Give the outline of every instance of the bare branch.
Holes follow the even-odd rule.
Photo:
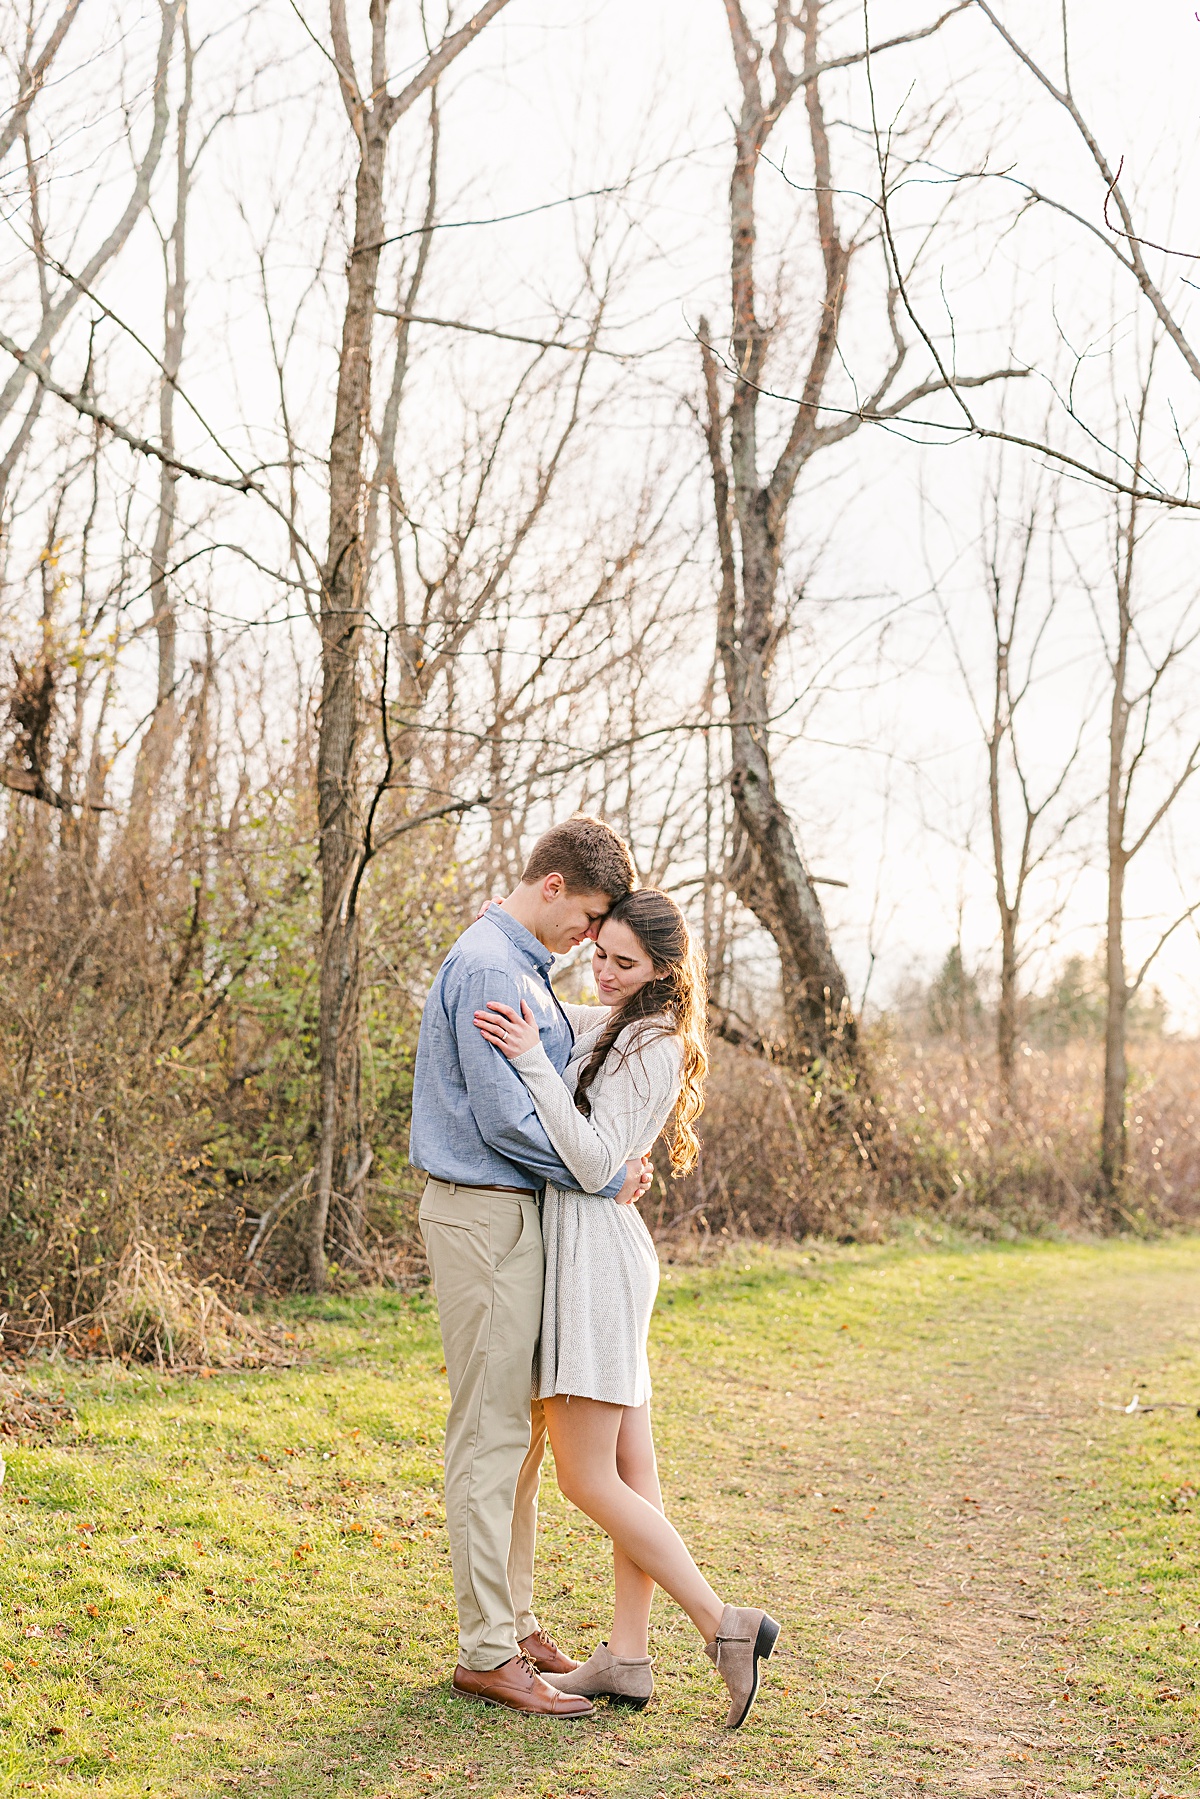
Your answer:
[[[39,775],[15,765],[0,764],[0,784],[12,791],[29,796],[67,814],[80,807],[93,811],[111,811],[112,807],[87,799],[74,801],[54,789]]]
[[[1184,924],[1193,918],[1200,910],[1200,899],[1181,914],[1165,929],[1131,981],[1127,984],[1127,993],[1131,997],[1138,992],[1151,966],[1171,936]]]
[[[44,319],[29,349],[35,361],[47,349],[82,296],[82,289],[92,285],[100,271],[109,264],[126,242],[148,202],[152,180],[160,159],[170,117],[167,76],[178,16],[177,8],[166,0],[159,0],[161,25],[153,87],[153,112],[150,138],[135,175],[132,191],[116,224],[81,270],[79,283],[72,283]],[[0,422],[8,416],[25,381],[26,367],[13,372],[0,395]]]
[[[413,323],[487,337],[507,342],[550,350],[559,350],[575,354],[588,354],[625,362],[637,360],[641,353],[612,351],[593,346],[586,342],[566,342],[560,339],[548,339],[509,332],[500,329],[480,326],[462,321],[380,307],[376,309],[377,316],[407,323]]]
[[[30,351],[24,350],[4,332],[0,331],[0,347],[32,375],[46,390],[72,407],[78,413],[95,421],[117,438],[139,453],[153,459],[183,475],[237,492],[254,492],[266,497],[259,483],[251,475],[224,476],[189,463],[171,455],[161,446],[130,431],[101,408],[84,393],[70,390],[59,383]]]
[[[1140,288],[1195,380],[1200,381],[1200,358],[1149,272],[1141,252],[1141,241],[1135,231],[1131,209],[1119,184],[1120,168],[1113,170],[1075,100],[1069,86],[1059,89],[1030,52],[1025,49],[1001,21],[987,0],[973,0],[998,34],[1029,73],[1068,115],[1082,139],[1105,186],[1105,220],[1109,204],[1115,205],[1121,221],[1121,236],[1129,246],[1129,259],[1119,258],[1126,266],[1130,266]]]
[[[487,23],[507,4],[509,0],[486,0],[469,21],[457,31],[445,38],[419,71],[398,94],[382,96],[378,103],[384,108],[384,122],[387,129],[413,105],[417,99],[433,85],[444,71],[474,40]]]
[[[12,109],[0,130],[0,164],[18,136],[33,103],[44,84],[51,65],[79,11],[83,0],[69,0],[36,60],[25,73],[25,82]]]

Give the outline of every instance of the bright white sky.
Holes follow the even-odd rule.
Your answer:
[[[781,701],[811,679],[812,662],[854,633],[852,595],[885,595],[906,606],[884,666],[856,669],[806,721],[807,735],[783,753],[782,778],[812,865],[851,884],[825,893],[839,945],[861,990],[873,954],[872,996],[880,1001],[909,965],[930,968],[962,929],[968,952],[985,961],[997,930],[986,865],[977,732],[937,614],[922,600],[935,569],[966,650],[979,641],[978,534],[983,453],[926,451],[878,438],[856,441],[833,492],[797,501],[798,537],[845,506],[844,523],[813,579],[813,592],[844,602],[801,622],[804,645],[780,662]],[[463,199],[446,214],[482,217],[620,180],[626,171],[680,159],[649,182],[644,247],[655,253],[635,286],[622,343],[660,346],[663,378],[688,383],[693,329],[702,308],[721,315],[726,263],[722,209],[729,166],[727,110],[736,98],[720,0],[608,0],[590,6],[514,0],[491,43],[458,78],[462,109],[450,133]],[[1177,0],[1092,0],[1073,7],[1073,79],[1089,115],[1144,205],[1147,235],[1200,244],[1195,201],[1200,20]],[[959,102],[968,122],[955,139],[962,168],[981,157],[1096,214],[1096,186],[1076,145],[979,16],[964,17],[907,63],[903,52],[879,69],[879,112],[927,103]],[[964,240],[962,285],[997,284],[997,317],[1019,289],[1029,310],[1021,334],[1026,355],[1058,356],[1051,315],[1059,308],[1066,334],[1133,311],[1133,298],[1100,255],[1048,222],[980,268],[978,240]],[[551,265],[571,236],[567,210],[474,234],[453,273],[461,316],[512,325],[529,318],[529,261]],[[1074,611],[1048,664],[1056,673],[1029,701],[1026,742],[1034,779],[1049,780],[1097,695],[1092,622]],[[1093,949],[1105,904],[1095,828],[1076,833],[1061,866],[1030,894],[1030,922],[1056,909],[1038,974],[1068,949]],[[1131,952],[1143,954],[1169,907],[1179,910],[1198,894],[1197,805],[1148,848],[1130,880]],[[1194,932],[1182,930],[1155,968],[1182,1024],[1200,1020],[1200,962]],[[1027,0],[1002,9],[1014,29],[1053,55],[1058,8]],[[874,1],[872,32],[882,38],[931,17],[931,7]],[[1194,564],[1175,522],[1159,564],[1173,590]],[[982,331],[978,350],[962,345],[960,367],[1003,365],[1008,345]],[[772,150],[804,160],[800,113]],[[763,183],[766,216],[785,217],[789,194]],[[764,243],[764,278],[780,239]],[[1099,780],[1093,743],[1087,780]],[[1183,409],[1200,412],[1183,384]],[[905,676],[878,684],[887,667]]]
[[[932,969],[961,930],[969,956],[986,965],[997,936],[982,837],[979,737],[945,626],[948,615],[969,670],[987,674],[978,548],[987,451],[935,448],[863,431],[797,498],[792,579],[809,574],[795,639],[779,660],[780,708],[819,677],[817,698],[789,710],[778,741],[781,785],[813,868],[849,881],[848,890],[827,889],[830,920],[855,988],[882,1002],[911,968]],[[496,219],[636,177],[626,202],[587,201],[439,235],[423,309],[515,331],[547,329],[597,209],[630,224],[626,282],[611,318],[609,346],[644,353],[615,398],[597,478],[619,493],[626,444],[655,431],[676,458],[695,454],[675,397],[695,388],[694,328],[702,310],[722,317],[727,281],[723,214],[735,85],[721,0],[514,0],[445,83],[441,222]],[[1009,175],[1060,195],[1099,226],[1097,187],[1076,140],[974,11],[922,48],[877,65],[877,116],[911,123],[923,110],[957,112],[918,186],[896,204],[905,243],[948,194],[948,173],[985,166],[988,174],[942,236],[917,298],[944,348],[952,312],[960,371],[1027,361],[1040,372],[1012,401],[1012,421],[1036,427],[1049,401],[1041,376],[1062,377],[1066,351],[1117,339],[1126,374],[1143,338],[1132,288],[1085,232],[1040,213],[1003,237],[994,223],[1013,205]],[[227,22],[207,53],[228,88],[240,67],[274,59],[250,117],[215,137],[198,191],[185,386],[222,438],[265,448],[275,407],[249,244],[277,202],[281,219],[264,257],[276,296],[299,298],[319,261],[329,299],[302,315],[300,431],[316,447],[326,433],[344,232],[335,209],[346,162],[345,125],[326,67],[297,15],[326,37],[320,0],[267,0],[243,32],[244,8],[219,0],[194,15]],[[1075,91],[1138,203],[1147,237],[1200,248],[1197,110],[1200,20],[1182,0],[1075,0],[1071,10]],[[1076,570],[1027,708],[1026,747],[1034,783],[1049,780],[1083,722],[1089,749],[1075,786],[1080,798],[1098,787],[1102,705],[1095,619]],[[1071,949],[1094,949],[1103,915],[1103,885],[1094,815],[1029,895],[1030,923],[1055,915],[1030,979]],[[1200,788],[1134,865],[1129,907],[1135,961],[1173,913],[1200,896]],[[803,327],[812,290],[802,231],[788,238],[804,202],[770,172],[764,174],[762,273]],[[1184,608],[1195,563],[1189,518],[1164,520],[1145,562],[1152,636]],[[109,303],[155,338],[158,249],[145,230],[105,285]],[[1181,1025],[1200,1025],[1200,950],[1190,926],[1175,935],[1155,970]],[[1067,488],[1063,504],[1080,570],[1101,577],[1105,506],[1091,492]],[[1048,0],[999,0],[1014,31],[1054,58],[1059,16]],[[413,176],[408,202],[393,204],[393,230],[420,217],[421,117],[404,124],[397,155]],[[420,428],[439,441],[438,386],[448,335],[430,332],[417,340],[428,386]],[[880,39],[934,16],[932,0],[871,0],[871,35]],[[1146,790],[1149,799],[1198,714],[1195,659],[1189,689],[1171,696],[1173,733]],[[866,386],[882,352],[877,333],[853,314],[846,339],[852,374]],[[1164,385],[1193,444],[1200,395],[1165,354]],[[800,106],[771,153],[805,180]],[[830,109],[865,124],[862,81],[855,76]],[[148,1],[125,41],[149,46],[156,10]],[[1103,393],[1084,364],[1089,417],[1105,418]],[[1014,458],[1006,469],[1010,510],[1030,468]],[[783,392],[796,368],[784,348],[774,370]],[[842,12],[849,43],[861,29],[854,0]],[[458,379],[476,365],[456,338]],[[211,453],[200,431],[184,448]],[[856,172],[868,184],[869,145]]]
[[[849,891],[825,890],[839,945],[860,988],[874,954],[871,994],[880,1001],[909,965],[933,966],[961,929],[969,952],[985,961],[997,931],[987,869],[977,732],[935,610],[918,600],[937,571],[962,644],[980,643],[977,535],[983,452],[918,451],[877,438],[846,456],[845,524],[812,584],[830,598],[882,593],[910,606],[894,637],[888,666],[907,673],[881,687],[874,663],[813,714],[807,741],[786,751],[783,780],[813,867],[849,880]],[[594,185],[675,154],[688,156],[657,188],[650,231],[662,255],[638,291],[636,342],[682,341],[683,360],[701,308],[720,313],[726,262],[722,207],[729,166],[727,109],[736,99],[720,0],[608,0],[596,6],[516,4],[506,18],[502,73],[495,48],[464,81],[476,130],[456,144],[464,176],[501,211]],[[1197,174],[1200,19],[1179,0],[1092,0],[1072,7],[1073,80],[1086,112],[1142,204],[1146,235],[1200,246]],[[915,60],[884,65],[879,109],[936,99],[938,89],[961,103],[969,123],[956,140],[964,167],[990,149],[989,162],[1096,214],[1096,187],[1077,145],[978,15],[964,17]],[[1057,355],[1051,316],[1059,308],[1064,333],[1134,311],[1133,297],[1102,254],[1086,256],[1083,234],[1047,223],[1044,235],[1011,244],[976,274],[999,288],[999,314],[1015,289],[1026,298],[1023,342]],[[1033,782],[1052,780],[1079,723],[1098,703],[1092,620],[1074,610],[1046,666],[1055,673],[1029,701],[1026,742]],[[1200,793],[1135,863],[1130,882],[1131,957],[1143,955],[1167,916],[1200,895]],[[1030,894],[1030,922],[1055,910],[1054,928],[1038,933],[1048,952],[1030,966],[1039,974],[1069,949],[1094,949],[1105,903],[1095,824],[1075,835],[1060,868]],[[1194,931],[1183,929],[1155,966],[1181,1025],[1200,1023],[1200,960]],[[780,663],[781,693],[810,679],[815,652],[848,638],[845,604],[807,625],[808,644]],[[1195,563],[1187,522],[1171,521],[1155,574],[1177,601]],[[1041,0],[1001,7],[1013,30],[1053,55],[1059,10]],[[874,0],[871,29],[880,38],[930,17],[933,9]],[[519,232],[516,254],[552,255],[564,225],[557,215]],[[491,320],[503,317],[503,274],[490,257],[479,273],[479,304]],[[829,500],[800,497],[796,519],[802,536],[807,506],[823,524]],[[986,339],[975,367],[1005,362]],[[1197,396],[1180,383],[1182,409],[1195,420]],[[1101,780],[1094,742],[1084,787]]]

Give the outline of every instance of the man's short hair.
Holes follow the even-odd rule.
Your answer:
[[[585,814],[579,814],[545,832],[535,844],[522,874],[522,881],[531,884],[542,880],[551,873],[560,873],[570,893],[605,893],[615,902],[634,888],[637,876],[628,846],[609,826],[599,819]]]

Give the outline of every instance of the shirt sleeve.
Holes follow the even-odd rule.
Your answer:
[[[548,1181],[567,1190],[577,1187],[577,1177],[555,1152],[528,1089],[514,1065],[485,1039],[473,1022],[476,1010],[485,1010],[489,1001],[498,1000],[520,1009],[521,995],[510,973],[496,968],[464,969],[453,996],[446,995],[468,1102],[481,1137],[495,1152],[528,1171],[539,1183]],[[594,1190],[602,1197],[613,1198],[624,1182],[624,1157],[620,1170],[609,1175]]]
[[[591,1118],[584,1117],[575,1106],[573,1097],[539,1043],[513,1062],[530,1091],[540,1119],[553,1146],[571,1168],[582,1191],[599,1191],[630,1156],[648,1151],[670,1111],[678,1084],[678,1053],[671,1038],[653,1039],[616,1065],[594,1092]],[[620,1057],[620,1038],[612,1054]]]

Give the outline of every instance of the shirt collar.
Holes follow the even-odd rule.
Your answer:
[[[487,920],[505,934],[519,951],[525,954],[545,974],[549,974],[555,957],[527,928],[493,902],[484,915]]]

